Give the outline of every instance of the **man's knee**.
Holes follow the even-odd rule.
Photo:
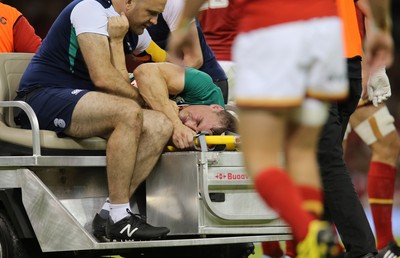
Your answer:
[[[157,111],[149,110],[144,110],[143,134],[144,133],[146,133],[150,135],[157,136],[158,139],[162,140],[166,139],[167,140],[171,137],[173,128],[171,121],[162,113]]]
[[[370,145],[378,141],[384,141],[384,137],[397,130],[394,125],[394,118],[390,113],[386,106],[383,107],[374,113],[374,114],[366,119],[355,127],[354,130],[363,141],[368,145]]]
[[[371,144],[370,146],[372,150],[373,154],[374,157],[379,159],[380,160],[384,161],[389,160],[393,160],[392,164],[397,162],[397,161],[400,150],[400,140],[397,131],[393,131],[382,137],[380,138]]]
[[[130,127],[133,127],[138,129],[142,128],[144,118],[143,117],[143,111],[142,109],[135,101],[127,99],[125,99],[119,103],[116,107],[116,109],[113,116],[114,123],[115,125],[120,124],[124,124]]]
[[[160,125],[157,132],[156,133],[160,135],[164,139],[169,140],[172,134],[173,128],[172,122],[162,113],[161,112],[157,112],[157,121],[159,121],[159,125]]]
[[[146,63],[139,65],[133,72],[134,76],[136,79],[141,78],[145,78],[151,74],[158,72],[158,66],[152,63]]]

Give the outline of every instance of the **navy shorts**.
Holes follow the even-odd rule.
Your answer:
[[[33,92],[27,94],[25,98],[23,98],[33,109],[38,119],[40,129],[55,131],[58,134],[62,134],[66,128],[70,125],[73,111],[80,98],[90,91],[89,90],[66,88],[53,88],[43,87],[33,91]],[[25,129],[31,129],[29,120],[25,112],[20,112],[16,117],[15,122]]]

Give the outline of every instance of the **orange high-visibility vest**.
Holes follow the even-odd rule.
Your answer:
[[[15,23],[22,14],[16,9],[8,5],[6,5],[2,3],[0,3],[0,53],[3,52],[14,52],[14,37],[13,28]]]
[[[343,24],[343,36],[345,52],[345,58],[351,58],[357,56],[362,56],[362,43],[360,35],[357,17],[356,11],[355,4],[353,0],[337,0],[338,10],[339,16],[341,17]]]

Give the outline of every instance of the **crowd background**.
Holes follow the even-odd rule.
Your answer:
[[[32,0],[28,1],[16,0],[3,0],[2,2],[13,6],[22,12],[35,29],[37,34],[43,38],[45,37],[51,25],[61,11],[72,0]],[[356,188],[367,212],[369,214],[366,189],[366,184],[370,153],[370,149],[353,133],[348,138],[347,152],[345,157]],[[394,63],[391,68],[387,69],[387,73],[391,83],[392,89],[392,96],[387,102],[389,110],[395,118],[396,122],[397,131],[400,132],[400,1],[392,0],[393,35],[395,42],[396,50]],[[394,227],[392,232],[400,238],[400,173],[398,173],[396,183],[395,204],[393,217]],[[400,170],[400,161],[399,163],[399,172]]]

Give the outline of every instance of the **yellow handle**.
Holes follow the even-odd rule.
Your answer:
[[[226,146],[226,150],[231,150],[229,151],[235,150],[240,143],[240,138],[239,136],[229,135],[225,135],[221,136],[217,135],[211,135],[209,136],[205,136],[206,141],[207,145],[224,145]],[[194,141],[195,145],[199,145],[199,141],[197,137]]]
[[[225,150],[231,151],[236,150],[236,149],[240,143],[240,138],[239,136],[229,135],[225,135],[221,136],[217,135],[212,135],[210,136],[205,136],[207,146],[208,145],[224,145],[226,146]],[[170,152],[179,150],[176,147],[172,146],[167,146],[165,151],[170,151]],[[200,146],[198,138],[194,138],[194,143],[196,146]]]

